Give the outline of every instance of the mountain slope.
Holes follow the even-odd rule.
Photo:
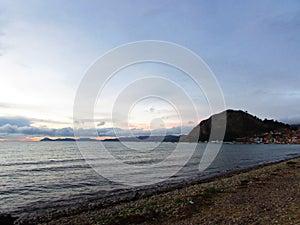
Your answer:
[[[186,136],[182,137],[181,141],[189,141],[187,142],[196,141],[208,141],[210,133],[212,118],[215,122],[216,126],[218,126],[218,124],[223,118],[227,118],[227,121],[225,134],[224,141],[234,141],[238,138],[252,136],[256,134],[260,134],[271,131],[283,129],[290,129],[290,126],[286,124],[272,120],[262,120],[246,112],[239,110],[228,110],[214,115],[207,119],[202,121]]]

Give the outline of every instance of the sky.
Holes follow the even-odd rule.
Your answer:
[[[267,118],[293,124],[300,123],[300,4],[298,0],[278,1],[274,0],[250,1],[181,1],[157,0],[149,1],[143,0],[77,1],[64,1],[48,0],[42,1],[0,0],[0,140],[37,140],[45,136],[56,137],[73,137],[73,105],[77,90],[86,72],[97,59],[108,51],[126,43],[144,40],[159,40],[176,43],[189,49],[201,57],[213,72],[216,77],[223,92],[226,108],[245,110],[263,119]],[[114,121],[110,118],[114,103],[122,90],[143,75],[159,75],[177,84],[192,98],[202,120],[210,115],[209,106],[203,93],[197,89],[184,73],[168,66],[148,63],[141,65],[134,65],[119,72],[107,85],[95,107],[95,125],[101,138],[115,136],[115,130],[119,136],[126,136],[130,130],[134,135],[149,134],[149,130],[163,130],[168,134],[186,133],[199,122],[188,113],[181,117],[170,102],[163,100],[174,95],[172,91],[166,91],[162,83],[158,83],[156,89],[157,95],[165,98],[148,98],[134,104],[127,118],[120,116],[123,121]]]

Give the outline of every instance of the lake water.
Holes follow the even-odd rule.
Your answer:
[[[104,195],[113,190],[126,188],[126,186],[107,180],[99,175],[86,163],[77,147],[76,143],[72,142],[28,142],[24,143],[16,142],[2,142],[0,145],[0,212],[7,212],[17,215],[22,214],[23,212],[40,208],[52,202],[66,202],[77,201],[91,197]],[[232,144],[224,144],[216,158],[210,166],[202,173],[199,172],[199,163],[205,148],[207,144],[198,144],[194,154],[191,159],[179,173],[169,179],[167,182],[178,182],[184,179],[209,176],[229,171],[241,169],[264,163],[278,161],[284,159],[300,156],[300,145],[254,145]],[[114,156],[130,165],[145,165],[159,162],[169,155],[176,148],[176,143],[163,143],[151,151],[138,151],[128,149],[119,143],[112,142],[104,143]],[[153,143],[134,143],[142,149],[150,149]],[[83,143],[87,149],[94,149],[97,143],[92,142]],[[182,149],[183,155],[185,150],[193,145],[186,143]],[[144,179],[147,178],[147,174],[140,174]],[[109,169],[110,164],[106,161],[106,165]],[[130,171],[123,171],[123,173],[130,173]],[[158,172],[156,176],[161,176]]]

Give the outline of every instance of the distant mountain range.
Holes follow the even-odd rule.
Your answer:
[[[133,142],[137,141],[142,142],[178,142],[179,140],[179,136],[169,135],[165,136],[145,136],[129,137],[125,137],[106,139],[102,141],[107,142],[118,142],[120,141]],[[41,141],[98,141],[100,140],[89,138],[82,138],[78,139],[72,138],[62,138],[52,139],[47,137],[40,140]]]
[[[250,137],[254,135],[262,134],[266,132],[275,131],[285,129],[299,129],[300,125],[291,126],[277,121],[265,119],[266,120],[262,120],[257,117],[252,115],[247,112],[240,110],[226,110],[226,111],[213,115],[209,118],[200,122],[188,135],[177,136],[171,135],[163,136],[147,136],[125,137],[106,139],[102,141],[108,142],[112,142],[125,141],[130,142],[134,141],[145,142],[178,142],[179,140],[185,142],[201,142],[208,141],[210,136],[211,127],[212,119],[216,127],[224,123],[224,119],[226,119],[226,129],[224,139],[223,141],[229,141],[227,142],[235,141],[240,138],[246,137]],[[78,139],[70,138],[60,138],[56,139],[44,138],[39,141],[97,141],[99,140],[88,138],[82,138]]]
[[[143,142],[178,142],[180,137],[181,136],[170,135],[166,135],[168,136],[145,136],[129,137],[125,137],[110,139],[106,139],[103,141],[121,141],[132,142],[136,141]]]
[[[52,139],[47,137],[40,140],[41,141],[72,141],[70,142],[75,141],[97,141],[96,139],[86,138],[74,139],[76,138],[62,138]]]

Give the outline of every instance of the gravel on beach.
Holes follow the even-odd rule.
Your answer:
[[[175,189],[149,195],[138,195],[128,200],[120,201],[114,204],[101,204],[97,207],[84,209],[80,211],[64,210],[69,213],[50,214],[39,217],[23,219],[15,221],[16,224],[127,224],[294,224],[300,224],[300,158],[296,158],[281,162],[258,167],[245,172],[238,172],[217,177],[211,181],[205,183],[201,182],[182,186]]]

